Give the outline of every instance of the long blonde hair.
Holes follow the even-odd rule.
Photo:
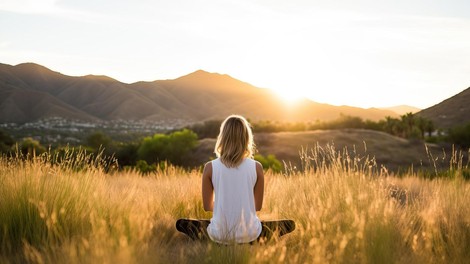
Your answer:
[[[243,116],[237,115],[230,115],[222,122],[214,151],[217,156],[221,159],[222,163],[228,167],[236,167],[241,163],[244,158],[252,158],[254,153],[255,148],[251,126],[247,120]]]

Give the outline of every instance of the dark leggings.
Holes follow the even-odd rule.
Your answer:
[[[257,239],[258,243],[261,240],[265,241],[269,241],[276,233],[280,237],[293,231],[294,231],[295,227],[295,222],[292,220],[273,220],[271,221],[261,221],[262,226],[262,230],[260,235]]]
[[[204,219],[179,219],[176,223],[176,229],[181,232],[187,235],[194,240],[203,240],[209,238],[207,231],[207,227],[210,223],[210,220]],[[265,242],[271,240],[274,235],[282,236],[291,232],[295,229],[295,222],[292,220],[274,220],[272,221],[261,221],[262,226],[262,230],[257,240],[259,243],[260,241]]]

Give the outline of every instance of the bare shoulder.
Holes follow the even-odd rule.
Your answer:
[[[205,163],[203,171],[203,176],[208,177],[210,178],[212,175],[212,162],[210,161],[206,163]]]
[[[212,169],[212,161],[207,161],[209,162],[206,162],[204,166],[204,170],[208,169]]]
[[[258,173],[263,172],[263,168],[261,163],[259,161],[255,161],[256,167],[257,174]]]

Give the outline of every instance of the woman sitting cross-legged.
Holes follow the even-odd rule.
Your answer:
[[[179,219],[176,223],[177,230],[186,234],[194,239],[201,239],[208,238],[220,244],[251,243],[256,241],[263,242],[271,239],[274,234],[281,236],[291,232],[295,229],[295,223],[291,220],[260,221],[256,213],[262,208],[264,192],[264,175],[262,165],[253,159],[254,146],[252,130],[248,121],[240,115],[232,115],[223,120],[215,147],[216,159],[205,164],[202,177],[202,198],[205,211],[213,211],[213,217],[209,220],[185,219]]]

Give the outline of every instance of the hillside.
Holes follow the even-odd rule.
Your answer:
[[[177,120],[189,123],[212,119],[221,119],[232,113],[242,114],[253,120],[314,121],[332,120],[344,114],[376,121],[388,116],[397,116],[393,111],[378,109],[367,109],[345,106],[335,106],[304,100],[293,106],[285,104],[270,90],[256,87],[226,75],[211,73],[200,70],[173,80],[158,80],[151,82],[123,83],[108,77],[90,75],[79,77],[67,76],[33,63],[23,63],[15,66],[0,64],[0,122],[24,123],[54,116],[86,121],[107,120],[130,120],[165,121],[172,122]]]
[[[431,164],[423,142],[406,140],[386,133],[371,130],[351,129],[345,130],[328,130],[301,132],[284,132],[264,134],[255,134],[255,141],[259,153],[263,155],[273,154],[280,160],[299,168],[301,167],[300,152],[303,148],[308,151],[317,144],[323,147],[333,144],[336,150],[343,150],[346,146],[350,152],[354,152],[361,157],[368,156],[375,159],[379,168],[382,166],[390,171],[407,171],[412,165],[415,171],[421,168],[431,169],[435,164]],[[193,165],[202,164],[210,159],[214,157],[213,150],[215,143],[215,139],[202,139],[193,156]],[[428,149],[432,154],[434,158],[442,156],[442,147],[432,145],[428,145]],[[435,165],[447,168],[448,164],[447,160],[439,159],[440,164]]]
[[[382,108],[381,109],[394,111],[396,113],[400,115],[403,115],[409,113],[414,113],[412,114],[419,112],[421,109],[411,106],[405,105],[397,105],[399,106],[395,106]]]
[[[470,87],[461,92],[429,108],[423,110],[417,113],[417,115],[427,118],[433,121],[435,125],[439,128],[448,128],[469,123],[470,123]]]

